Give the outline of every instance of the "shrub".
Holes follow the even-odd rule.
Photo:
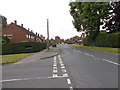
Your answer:
[[[119,48],[120,46],[120,42],[119,44],[120,38],[120,32],[114,33],[105,33],[101,32],[95,39],[96,40],[91,41],[93,40],[89,40],[89,36],[83,39],[83,45],[88,46],[92,46],[95,45],[93,46],[106,47],[112,47]]]
[[[22,42],[18,43],[14,43],[2,44],[2,54],[11,54],[24,53],[28,53],[37,52],[42,50],[46,48],[46,43],[34,42]]]

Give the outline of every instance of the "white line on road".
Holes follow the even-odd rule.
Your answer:
[[[62,69],[66,67],[64,66],[61,67]]]
[[[53,73],[57,73],[57,70],[53,70]]]
[[[94,55],[90,55],[92,57],[96,57]]]
[[[62,75],[64,76],[62,77],[68,77],[68,74],[66,73]]]
[[[9,82],[16,81],[29,80],[36,79],[40,79],[51,78],[49,77],[34,77],[32,78],[24,78],[18,79],[14,79],[2,80],[0,82]]]
[[[69,84],[71,84],[71,81],[68,77],[67,82]]]
[[[53,77],[58,77],[58,75],[57,74],[53,74]]]
[[[56,56],[54,56],[54,60],[56,60]]]
[[[57,69],[57,67],[53,67],[53,69]]]
[[[73,90],[73,87],[70,87],[70,90]]]
[[[105,61],[116,65],[120,65],[120,64],[115,62],[104,59],[101,60]]]
[[[58,55],[59,60],[62,60],[60,55]]]
[[[65,73],[67,72],[66,69],[62,69],[62,72]]]

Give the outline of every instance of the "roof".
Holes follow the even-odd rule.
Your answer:
[[[40,38],[42,40],[41,38],[32,32],[21,26],[17,25],[16,26],[18,27],[22,30],[28,34],[33,36],[37,38]]]

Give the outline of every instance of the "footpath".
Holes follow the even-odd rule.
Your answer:
[[[25,62],[29,61],[27,62],[34,60],[32,61],[37,60],[48,58],[55,56],[59,54],[59,52],[47,52],[46,53],[47,49],[44,50],[36,53],[33,53],[32,55],[20,60],[21,61],[16,62],[18,63]],[[50,49],[59,49],[56,47],[50,47]]]

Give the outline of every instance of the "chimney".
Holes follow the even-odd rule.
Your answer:
[[[14,21],[14,22],[17,26],[17,21],[15,20]]]
[[[29,32],[29,27],[28,30]]]
[[[38,36],[39,38],[39,33]]]
[[[23,27],[23,24],[20,25]]]
[[[33,32],[33,30],[30,31]]]
[[[37,33],[36,31],[36,35],[37,37]]]

